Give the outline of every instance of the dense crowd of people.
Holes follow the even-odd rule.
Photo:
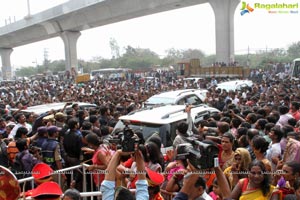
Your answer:
[[[60,81],[31,81],[2,84],[0,94],[1,102],[0,135],[1,139],[0,164],[15,173],[18,179],[33,176],[35,181],[34,189],[29,184],[21,186],[26,189],[23,194],[39,200],[47,195],[56,199],[65,192],[64,199],[80,199],[79,195],[85,183],[88,191],[102,191],[102,199],[148,199],[155,200],[168,199],[171,195],[175,200],[184,199],[300,199],[300,143],[299,139],[300,115],[300,81],[296,80],[286,79],[268,74],[263,78],[255,77],[253,86],[239,91],[227,91],[216,88],[216,83],[223,81],[217,78],[201,79],[196,83],[183,81],[171,73],[165,78],[165,72],[156,74],[158,79],[141,82],[134,78],[110,81],[106,80],[94,80],[86,83],[78,84]],[[140,143],[134,151],[126,152],[117,149],[115,144],[108,139],[120,116],[142,107],[145,100],[156,93],[185,88],[198,88],[207,89],[205,103],[220,110],[219,114],[213,114],[194,125],[191,120],[180,122],[177,126],[177,134],[172,147],[164,156],[161,151],[162,144],[159,137],[153,136],[145,142],[142,132],[132,130]],[[188,137],[194,137],[205,143],[215,145],[219,150],[217,161],[211,169],[200,169],[184,157],[176,156],[182,153],[179,146],[189,142]],[[21,110],[31,106],[54,102],[67,102],[65,107],[58,111],[51,110],[40,115],[34,113],[24,114]],[[87,176],[87,182],[83,181],[83,174],[76,169],[72,174],[61,174],[64,185],[57,185],[59,177],[53,171],[82,164],[88,164],[87,170],[93,177]],[[97,108],[83,110],[75,102],[87,102],[96,104]],[[193,107],[186,107],[187,116]],[[127,189],[135,189],[135,196]],[[16,169],[17,170],[33,173],[17,173]],[[45,191],[50,186],[53,190]]]

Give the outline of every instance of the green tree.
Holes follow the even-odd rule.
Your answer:
[[[289,46],[287,51],[288,55],[291,59],[292,60],[296,58],[299,58],[300,56],[300,41],[299,41],[297,42],[296,42]]]
[[[33,67],[23,67],[17,70],[16,71],[16,76],[19,77],[29,77],[33,75],[37,74],[37,68]]]
[[[54,73],[52,74],[55,74],[60,71],[65,71],[66,69],[66,65],[64,60],[58,60],[54,61],[48,64],[49,67],[47,68],[52,72]]]
[[[136,48],[130,47],[132,46],[127,46],[125,49],[125,53],[120,57],[119,62],[120,66],[127,68],[137,69],[141,69],[141,70],[145,69],[150,68],[155,65],[157,65],[161,63],[158,54],[157,54],[149,49]]]
[[[205,56],[205,55],[201,50],[197,49],[189,49],[185,50],[182,50],[181,54],[183,55],[183,59],[194,59],[194,58],[202,60]]]

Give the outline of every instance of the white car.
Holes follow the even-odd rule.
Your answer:
[[[253,86],[253,82],[250,80],[235,80],[231,81],[224,82],[217,84],[217,89],[221,89],[221,90],[225,89],[228,93],[231,90],[235,91],[237,90],[239,91],[244,88],[251,87]]]
[[[193,83],[196,83],[200,80],[206,80],[204,78],[200,77],[186,77],[188,78],[184,78],[183,81],[193,81]]]
[[[185,105],[163,105],[165,106],[143,108],[139,110],[134,111],[126,115],[119,117],[119,121],[114,128],[112,135],[113,134],[121,130],[125,127],[125,122],[129,123],[129,127],[136,131],[142,131],[145,141],[153,135],[159,135],[162,140],[162,144],[166,147],[171,147],[176,136],[176,127],[179,121],[186,121],[187,117],[187,113],[185,111]],[[201,104],[203,105],[195,106],[191,109],[191,114],[193,122],[196,123],[210,116],[211,114],[220,112],[218,109]]]
[[[65,105],[68,102],[62,102],[58,103],[52,103],[39,105],[28,107],[27,108],[20,111],[20,112],[27,113],[34,113],[38,115],[45,113],[51,110],[57,111],[62,109]],[[96,107],[98,106],[95,104],[93,104],[81,102],[73,102],[65,108],[70,108],[72,105],[73,104],[77,103],[81,109],[97,108]],[[13,108],[12,111],[16,111],[18,109]]]
[[[170,104],[177,105],[186,105],[184,104],[197,105],[202,104],[206,96],[207,90],[199,89],[185,89],[183,90],[169,91],[154,95],[145,101],[144,104],[145,107],[157,105],[166,105]]]

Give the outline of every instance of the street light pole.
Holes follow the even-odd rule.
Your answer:
[[[27,0],[27,7],[28,13],[26,17],[25,15],[25,19],[30,19],[31,18],[30,7],[30,0]]]

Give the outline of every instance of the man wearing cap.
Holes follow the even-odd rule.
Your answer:
[[[36,142],[34,142],[37,147],[42,148],[42,144],[48,139],[48,134],[47,127],[45,126],[40,126],[42,127],[38,127],[37,131],[38,135],[38,138],[34,141]]]
[[[42,148],[43,161],[47,164],[53,169],[55,170],[62,169],[62,159],[61,155],[59,142],[57,140],[58,134],[60,130],[58,127],[54,126],[49,126],[47,130],[48,132],[48,139],[43,143]]]
[[[163,175],[152,170],[148,168],[146,168],[146,176],[148,184],[148,188],[149,198],[151,200],[162,200],[164,199],[161,194],[160,191],[160,187],[161,185],[164,181],[164,177]]]
[[[65,122],[67,118],[67,117],[64,113],[60,112],[58,112],[54,115],[55,121],[56,119],[55,125],[58,127],[62,128],[66,125]]]
[[[63,194],[62,190],[59,185],[55,182],[49,181],[51,182],[47,182],[43,183],[33,190],[32,193],[31,197],[35,200],[46,200],[44,199],[51,200],[56,200],[60,199],[61,195]]]
[[[54,125],[55,121],[54,114],[49,114],[51,115],[48,115],[44,117],[43,117],[42,121],[43,119],[43,124],[46,126],[50,126]]]
[[[39,185],[45,182],[53,181],[52,180],[52,176],[54,171],[53,170],[48,164],[41,162],[39,163],[37,163],[32,169],[32,175],[36,184]]]

